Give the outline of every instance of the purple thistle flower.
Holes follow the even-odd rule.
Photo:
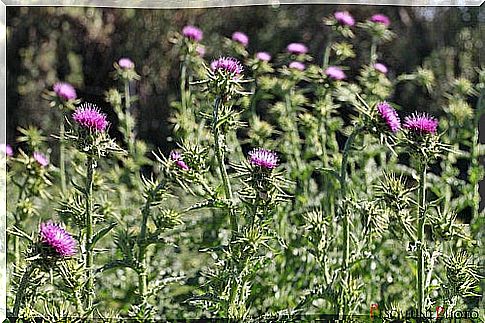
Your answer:
[[[438,120],[432,117],[425,113],[413,113],[412,115],[405,118],[404,125],[405,128],[413,132],[420,134],[435,134],[437,130],[438,124]]]
[[[247,35],[241,32],[237,31],[232,34],[232,40],[239,43],[245,47],[248,45],[249,41],[249,39]]]
[[[308,52],[308,49],[304,44],[300,43],[290,43],[287,47],[287,51],[292,54],[298,54],[296,55],[305,54]]]
[[[169,158],[173,161],[174,161],[177,166],[178,167],[183,170],[187,171],[190,169],[186,163],[184,162],[180,153],[181,152],[175,151],[177,150],[172,150],[170,153]]]
[[[77,244],[74,238],[66,231],[57,224],[50,222],[40,224],[40,239],[42,243],[52,248],[59,256],[64,257],[73,256],[77,251]]]
[[[387,28],[390,24],[390,20],[386,15],[380,14],[374,14],[370,19],[370,21],[376,23],[380,23],[386,26]]]
[[[335,80],[342,80],[346,78],[346,76],[342,69],[338,67],[334,66],[330,66],[325,70],[325,74],[329,77]]]
[[[277,167],[279,161],[277,156],[275,152],[262,148],[256,148],[258,149],[254,149],[248,153],[249,157],[248,159],[250,164],[264,168],[269,169],[273,169]]]
[[[133,61],[131,59],[127,58],[121,58],[120,60],[119,58],[118,65],[123,69],[133,69],[135,65]]]
[[[194,26],[190,25],[183,27],[182,34],[187,38],[193,40],[197,42],[201,41],[203,38],[203,34],[202,30]]]
[[[40,165],[40,166],[45,167],[50,164],[46,156],[43,154],[39,152],[34,152],[33,155],[34,160]]]
[[[232,57],[222,57],[218,59],[211,62],[211,67],[212,71],[220,71],[227,72],[229,73],[238,75],[242,73],[243,69],[243,68],[240,62],[236,59]]]
[[[269,62],[271,59],[272,58],[270,54],[266,52],[259,52],[257,53],[256,54],[256,58],[261,61]]]
[[[389,128],[392,133],[396,133],[400,128],[400,119],[397,113],[394,108],[393,108],[386,102],[382,102],[377,104],[377,109],[381,118],[383,119]]]
[[[334,13],[334,16],[338,23],[345,26],[354,26],[355,22],[355,21],[351,14],[347,11],[339,11]]]
[[[13,155],[13,150],[11,146],[7,144],[0,144],[0,152],[8,157],[12,157]]]
[[[204,57],[206,52],[206,50],[205,46],[201,45],[199,45],[196,47],[196,51],[197,53],[200,57]]]
[[[64,82],[58,82],[53,85],[53,89],[57,96],[62,99],[65,100],[73,100],[77,98],[77,96],[76,92],[74,88],[71,84]]]
[[[387,74],[388,70],[388,69],[384,64],[380,63],[377,63],[372,66],[379,72],[383,74]]]
[[[303,71],[305,68],[305,64],[302,63],[297,61],[294,61],[289,64],[289,68],[296,69],[296,70]]]
[[[99,108],[93,104],[87,103],[82,105],[76,109],[72,116],[73,120],[77,123],[82,127],[92,130],[102,132],[106,130],[108,123],[106,115],[100,112]]]

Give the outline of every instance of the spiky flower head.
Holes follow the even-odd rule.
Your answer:
[[[387,102],[381,102],[377,104],[377,109],[381,118],[387,125],[392,133],[397,133],[400,128],[400,119],[395,109],[390,106]]]
[[[248,153],[248,160],[251,165],[256,166],[267,169],[273,169],[277,167],[279,160],[275,152],[262,148],[256,148]]]
[[[190,25],[186,26],[185,26],[182,31],[183,36],[189,39],[193,40],[197,42],[201,41],[203,38],[203,34],[202,30],[194,26]]]
[[[347,26],[354,26],[355,22],[355,21],[351,14],[347,11],[338,11],[334,13],[334,16],[337,22],[342,25]]]
[[[237,31],[232,34],[232,40],[239,43],[245,47],[248,45],[249,41],[249,37],[244,33]]]
[[[346,78],[346,76],[342,69],[338,67],[334,66],[328,66],[330,67],[326,68],[325,73],[327,76],[335,80],[342,80]]]
[[[179,168],[186,171],[190,169],[187,164],[183,161],[181,153],[175,150],[172,150],[169,156],[172,161],[174,161],[178,168]]]
[[[34,152],[33,155],[34,160],[40,165],[40,166],[45,167],[49,165],[49,162],[46,156],[40,152]]]
[[[305,68],[305,64],[302,63],[297,61],[294,61],[289,64],[289,68],[296,69],[296,70],[303,71]]]
[[[118,65],[123,69],[133,69],[135,66],[134,62],[131,59],[127,58],[121,58],[120,60],[119,58]]]
[[[287,51],[292,54],[300,55],[301,54],[306,54],[308,51],[308,49],[304,44],[300,43],[290,43],[287,47]]]
[[[374,14],[370,19],[371,22],[378,23],[382,24],[387,27],[390,25],[390,19],[386,15],[380,14]]]
[[[387,74],[388,70],[388,69],[384,64],[380,63],[377,63],[373,65],[374,69],[383,74]]]
[[[78,97],[74,88],[71,84],[64,82],[58,82],[53,85],[53,89],[56,95],[60,98],[64,100],[74,100]]]
[[[412,132],[420,135],[431,134],[436,134],[438,125],[438,120],[432,117],[425,113],[413,113],[412,115],[405,118],[404,124],[404,128],[405,128]]]
[[[66,257],[73,256],[77,251],[77,244],[74,238],[66,231],[57,224],[50,222],[40,224],[40,241],[45,245],[51,248],[55,251],[56,255],[62,257]]]
[[[12,157],[13,155],[13,150],[11,146],[7,144],[0,144],[0,152],[8,157]]]
[[[235,58],[231,57],[222,57],[218,59],[211,62],[211,70],[215,72],[217,71],[221,71],[227,73],[237,75],[241,74],[243,70],[242,64]]]
[[[100,112],[99,108],[95,105],[90,103],[85,103],[76,109],[72,116],[73,120],[80,126],[88,129],[92,131],[104,132],[108,126],[107,116]]]
[[[270,54],[266,52],[258,52],[257,54],[256,52],[256,57],[258,60],[267,62],[271,60],[271,58],[272,58]]]

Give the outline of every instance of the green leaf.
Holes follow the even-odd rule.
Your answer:
[[[92,249],[96,243],[114,228],[117,224],[118,223],[111,223],[106,227],[102,229],[95,234],[91,240],[90,245],[89,243],[89,248]]]

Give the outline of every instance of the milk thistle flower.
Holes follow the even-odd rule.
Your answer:
[[[82,127],[94,131],[103,132],[107,129],[108,123],[106,115],[100,112],[99,108],[93,104],[87,103],[76,109],[72,116],[73,120],[77,123]]]
[[[78,97],[74,88],[71,84],[63,82],[58,82],[53,85],[53,89],[56,95],[60,98],[67,101],[70,100],[74,100]]]
[[[373,65],[374,69],[383,74],[387,74],[388,70],[388,69],[384,64],[380,63],[377,63]]]
[[[266,169],[273,169],[277,167],[279,159],[278,158],[275,152],[262,148],[252,149],[248,154],[249,155],[248,160],[251,165],[260,167]]]
[[[123,69],[133,69],[135,65],[134,66],[134,62],[131,59],[127,58],[122,58],[118,61],[118,65]]]
[[[287,47],[287,51],[292,54],[298,54],[296,55],[305,54],[308,52],[308,48],[303,44],[299,43],[290,43]]]
[[[354,18],[350,14],[349,12],[345,11],[339,11],[334,13],[334,18],[335,16],[336,21],[342,25],[347,26],[354,26],[355,22]]]
[[[261,61],[269,62],[271,59],[272,58],[270,54],[266,52],[259,52],[257,53],[256,54],[256,58]]]
[[[238,31],[239,32],[234,32],[232,35],[232,40],[239,43],[245,47],[248,45],[249,41],[249,39],[247,35],[243,33]]]
[[[346,78],[346,76],[342,69],[338,67],[334,66],[330,66],[325,70],[325,74],[331,78],[335,80],[342,80]]]
[[[66,257],[73,256],[77,251],[77,244],[74,238],[66,231],[57,224],[50,222],[40,224],[40,241],[45,245],[51,248],[55,251],[58,256],[62,257]]]
[[[226,73],[238,75],[242,73],[243,69],[243,68],[240,62],[236,59],[232,57],[222,57],[218,59],[211,62],[211,70],[215,72],[218,71],[226,72]]]
[[[289,68],[295,69],[301,71],[303,71],[305,69],[305,65],[303,63],[296,61],[289,63]]]
[[[398,115],[396,111],[386,102],[382,102],[377,104],[377,109],[381,118],[382,118],[389,128],[389,129],[392,133],[396,133],[400,128],[400,120]]]
[[[413,132],[421,135],[430,134],[435,134],[437,130],[438,124],[438,120],[432,117],[425,113],[415,113],[410,116],[406,117],[404,123],[404,128],[405,128]]]
[[[33,155],[34,160],[40,165],[40,166],[45,167],[49,165],[49,162],[46,156],[39,152],[34,152]]]
[[[371,22],[378,23],[382,24],[387,27],[390,25],[390,20],[386,15],[380,14],[374,14],[370,19]]]
[[[201,41],[203,38],[203,34],[202,30],[194,26],[190,25],[183,27],[182,34],[187,38],[193,40],[197,42]]]
[[[7,144],[0,144],[0,152],[4,153],[7,157],[12,157],[13,155],[13,150],[11,146]]]
[[[172,149],[169,156],[172,161],[174,161],[178,168],[187,171],[190,169],[186,163],[184,162],[180,153],[180,152],[173,150]]]

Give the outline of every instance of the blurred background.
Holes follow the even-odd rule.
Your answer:
[[[179,79],[180,67],[178,54],[170,40],[175,32],[179,32],[187,23],[203,28],[207,60],[224,54],[222,47],[224,37],[230,37],[234,31],[243,31],[250,37],[249,52],[267,51],[273,54],[283,51],[289,42],[304,42],[317,61],[322,59],[328,33],[322,19],[337,10],[348,10],[360,22],[377,12],[390,16],[392,22],[391,29],[400,36],[379,48],[380,60],[390,68],[390,78],[403,73],[411,73],[420,65],[434,70],[437,87],[458,76],[476,80],[475,67],[483,66],[484,51],[485,9],[478,7],[422,7],[294,5],[273,7],[265,6],[201,9],[167,10],[58,7],[7,7],[7,142],[14,145],[18,126],[34,125],[42,128],[45,134],[56,133],[55,112],[42,97],[42,92],[51,88],[56,81],[67,81],[75,86],[79,97],[97,104],[107,113],[114,117],[114,113],[104,101],[104,92],[113,86],[113,63],[122,57],[129,57],[135,62],[137,71],[142,77],[133,90],[139,98],[136,104],[138,138],[166,151],[175,146],[170,137],[172,125],[168,121],[171,114],[170,103],[179,97]],[[423,110],[440,116],[442,108],[438,99],[424,89],[407,83],[400,83],[390,100],[408,110]],[[368,52],[370,45],[368,36],[353,39],[355,52]],[[351,63],[349,75],[355,76],[366,55],[359,55]],[[115,137],[117,127],[113,126],[111,131]]]

